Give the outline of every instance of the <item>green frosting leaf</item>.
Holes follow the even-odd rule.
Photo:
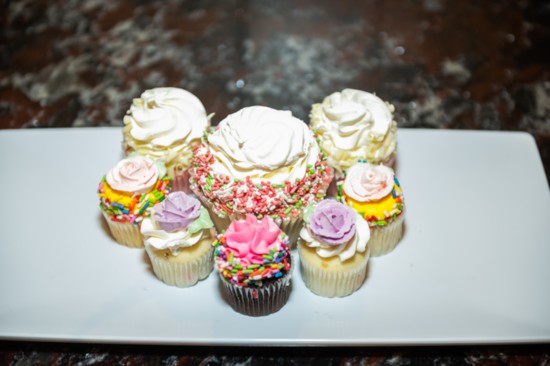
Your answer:
[[[199,217],[192,222],[188,227],[188,231],[193,234],[205,229],[209,229],[213,227],[213,223],[211,220],[207,210],[203,207],[201,207]]]
[[[307,206],[303,212],[303,220],[307,223],[309,224],[309,218],[315,208],[315,205],[313,204],[311,204]]]

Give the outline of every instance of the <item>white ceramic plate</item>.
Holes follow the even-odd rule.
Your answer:
[[[389,255],[371,260],[368,278],[360,290],[347,298],[327,299],[312,294],[303,284],[298,270],[294,270],[293,289],[289,301],[280,312],[263,318],[250,318],[234,312],[222,299],[215,273],[191,289],[181,289],[165,285],[154,277],[143,251],[120,246],[111,239],[100,217],[96,188],[101,177],[121,156],[121,130],[117,128],[0,131],[0,190],[2,197],[0,216],[0,339],[48,340],[159,344],[250,345],[409,345],[550,342],[550,192],[534,140],[526,133],[514,133],[428,130],[400,130],[397,173],[404,189],[406,206],[406,233],[400,245]]]

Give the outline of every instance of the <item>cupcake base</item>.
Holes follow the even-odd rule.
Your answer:
[[[133,224],[129,222],[121,222],[111,221],[110,216],[103,212],[102,213],[109,227],[111,233],[113,237],[118,243],[131,248],[144,248],[143,239],[140,230],[140,226]]]
[[[151,262],[154,274],[161,280],[169,285],[183,288],[193,286],[200,280],[207,278],[213,269],[213,248],[212,243],[213,239],[210,234],[196,244],[187,248],[183,248],[177,256],[172,255],[170,250],[158,250],[148,245],[145,248]]]
[[[403,231],[404,215],[400,215],[398,218],[387,225],[382,227],[375,227],[371,229],[371,237],[368,244],[371,251],[371,256],[375,257],[384,255],[394,250],[401,239],[403,235]]]
[[[286,304],[290,295],[291,287],[291,275],[288,273],[279,279],[270,281],[259,288],[245,287],[235,285],[228,282],[225,278],[220,275],[222,286],[222,290],[230,306],[236,311],[244,315],[256,317],[269,315],[278,311]]]
[[[357,252],[353,257],[343,262],[338,257],[324,258],[319,257],[314,248],[309,248],[301,242],[298,245],[301,274],[304,281],[309,290],[317,295],[325,297],[344,297],[350,295],[361,287],[366,277],[369,254],[369,248],[363,253]]]

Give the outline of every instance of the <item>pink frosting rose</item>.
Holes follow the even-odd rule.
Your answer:
[[[280,238],[281,230],[277,224],[269,217],[265,217],[259,221],[255,216],[248,214],[244,220],[238,220],[232,221],[225,233],[225,241],[224,245],[234,253],[234,258],[239,258],[242,265],[255,264],[263,264],[263,259],[262,255],[269,254],[270,250],[279,251],[282,245]]]
[[[322,201],[317,205],[308,219],[309,223],[309,228],[312,234],[322,241],[329,245],[340,245],[348,242],[355,235],[356,229],[356,214],[353,209],[332,199],[327,199]]]
[[[382,165],[375,165],[368,163],[357,163],[349,168],[346,175],[343,189],[347,196],[360,202],[374,201],[382,198],[390,194],[393,188],[394,182],[394,171],[389,167]]]
[[[147,192],[152,188],[159,178],[157,168],[152,159],[142,156],[133,156],[120,161],[107,173],[106,178],[107,182],[112,189],[127,192],[134,192],[140,194]]]

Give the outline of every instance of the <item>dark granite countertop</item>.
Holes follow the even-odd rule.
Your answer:
[[[197,94],[217,123],[229,113],[256,103],[290,111],[307,121],[310,105],[334,91],[348,87],[372,91],[395,105],[399,127],[519,131],[527,131],[535,137],[548,177],[550,173],[550,2],[542,0],[497,0],[480,2],[441,0],[349,1],[227,0],[223,1],[75,0],[0,0],[0,128],[119,126],[132,99],[146,89],[159,86],[178,86]],[[0,346],[0,363],[8,365],[87,364],[207,365],[230,364],[254,365],[275,364],[317,365],[348,364],[490,364],[543,365],[549,363],[549,345],[524,345],[386,348],[286,348],[166,347],[47,343],[3,342]]]

